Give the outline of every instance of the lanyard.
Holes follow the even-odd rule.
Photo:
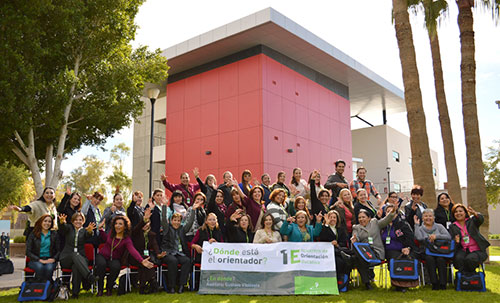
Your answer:
[[[213,238],[212,230],[209,228],[207,229],[209,229],[210,237],[210,238],[208,239]]]
[[[148,232],[144,232],[145,246],[146,251],[148,248],[148,244],[149,240],[148,236]]]
[[[447,217],[447,221],[450,221],[450,214],[449,210],[445,209],[445,212]]]
[[[245,230],[246,239],[246,243],[249,243],[249,239],[248,234]]]
[[[387,233],[387,237],[390,237],[391,230],[392,228],[392,224],[389,224],[388,230]]]
[[[74,245],[75,253],[78,246],[78,235],[79,231],[83,228],[79,228],[78,230],[75,230],[75,236]]]
[[[116,246],[114,246],[114,242],[115,238],[113,238],[112,240],[111,249],[111,253],[110,258],[112,261],[113,257],[113,250],[119,246],[121,242],[122,239],[120,239]]]

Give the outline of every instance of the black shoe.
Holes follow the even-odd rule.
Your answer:
[[[440,288],[438,284],[432,284],[432,290],[439,290]]]
[[[368,283],[365,283],[365,286],[366,290],[372,290],[373,288],[373,287],[370,282],[366,282]]]
[[[176,293],[175,292],[175,288],[169,288],[167,292],[167,293],[172,294]]]
[[[99,289],[97,293],[97,297],[99,297],[103,296],[103,290],[101,289]]]
[[[178,293],[181,294],[184,292],[184,288],[182,285],[180,288],[179,286]]]
[[[440,289],[442,290],[446,290],[447,286],[446,288],[446,284],[444,285],[440,285]]]
[[[73,294],[72,294],[71,298],[74,299],[78,299],[79,295],[75,293]]]

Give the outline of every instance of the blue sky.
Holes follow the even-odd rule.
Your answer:
[[[272,7],[369,68],[398,87],[403,88],[399,54],[393,26],[391,20],[391,1],[315,1],[177,1],[149,0],[140,9],[136,22],[139,26],[133,46],[147,45],[153,48],[164,49],[212,29],[261,10],[267,7]],[[477,76],[477,96],[478,112],[483,153],[493,144],[493,140],[500,139],[500,110],[494,101],[500,99],[500,29],[491,19],[489,12],[477,11],[475,15],[475,24]],[[447,18],[441,22],[439,32],[446,93],[452,126],[459,173],[462,185],[466,185],[466,164],[460,86],[460,47],[456,5],[454,1],[449,1],[451,6]],[[430,146],[440,154],[441,181],[446,179],[440,129],[435,98],[431,56],[427,34],[424,29],[422,16],[412,16],[412,27],[419,71]],[[84,147],[63,163],[63,168],[66,173],[79,166],[83,157],[89,154],[95,154],[107,160],[110,156],[95,147]],[[132,148],[133,130],[129,127],[109,139],[105,147],[110,150],[117,143],[124,142]],[[389,124],[407,134],[408,130],[405,114],[389,117]],[[131,175],[133,160],[129,157],[126,167]]]

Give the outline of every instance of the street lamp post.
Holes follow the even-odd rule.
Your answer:
[[[151,199],[152,191],[152,185],[153,163],[153,151],[154,129],[154,105],[157,98],[160,92],[161,91],[157,88],[151,88],[147,90],[148,94],[148,98],[150,99],[151,105],[151,120],[150,141],[150,153],[149,174],[149,196]]]
[[[387,173],[387,177],[388,187],[387,187],[388,189],[387,194],[388,192],[388,195],[391,190],[390,175],[391,168],[389,167],[386,168]]]

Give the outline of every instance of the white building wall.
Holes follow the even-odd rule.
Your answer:
[[[409,137],[386,125],[377,126],[352,130],[352,146],[353,158],[359,158],[363,159],[362,165],[368,169],[367,178],[372,181],[380,192],[383,193],[387,191],[387,167],[390,167],[390,174],[391,190],[398,189],[403,192],[409,191],[413,185],[413,179],[411,165],[411,152],[410,148]],[[438,157],[437,153],[431,150],[431,157],[436,169],[436,178],[439,176]],[[399,161],[396,161],[393,156],[393,152],[399,153]]]

